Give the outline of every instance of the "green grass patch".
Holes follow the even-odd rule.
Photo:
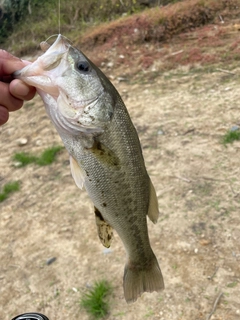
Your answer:
[[[16,182],[10,182],[4,185],[3,190],[0,194],[0,202],[2,202],[6,199],[8,198],[9,194],[13,193],[14,192],[19,191],[20,187],[20,185],[18,181],[14,181]]]
[[[56,155],[64,148],[61,146],[57,146],[55,147],[54,147],[46,149],[36,161],[37,164],[41,166],[49,165],[54,162]]]
[[[227,284],[228,289],[229,288],[233,288],[238,285],[238,282],[234,281],[236,282],[234,282]]]
[[[232,142],[240,140],[240,130],[235,130],[237,131],[229,131],[224,135],[222,140],[223,144],[234,143]]]
[[[103,281],[95,282],[92,288],[81,297],[80,305],[86,310],[88,314],[92,316],[93,319],[100,319],[104,317],[108,314],[109,310],[109,304],[107,300],[108,297],[112,290],[110,283],[105,280],[101,280]]]
[[[40,166],[44,166],[49,165],[53,163],[56,157],[56,155],[64,148],[61,146],[55,146],[47,149],[38,157],[25,152],[17,153],[13,156],[13,160],[18,162],[19,163],[19,167],[23,167],[29,164],[34,163]]]
[[[13,160],[19,162],[19,166],[22,167],[23,167],[29,164],[34,163],[35,163],[37,159],[38,158],[34,156],[24,152],[19,152],[21,153],[17,153],[13,156]]]

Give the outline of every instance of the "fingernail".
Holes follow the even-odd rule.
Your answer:
[[[26,65],[32,64],[32,62],[30,61],[21,59],[22,62]]]

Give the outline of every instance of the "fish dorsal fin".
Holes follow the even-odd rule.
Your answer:
[[[95,212],[95,216],[97,228],[99,238],[102,244],[107,248],[109,248],[111,244],[113,235],[113,230],[111,226],[106,222],[102,216],[101,212],[95,207],[94,208]]]
[[[156,223],[158,219],[159,216],[158,201],[155,189],[150,179],[150,192],[149,201],[148,216],[153,223]]]
[[[82,168],[80,166],[76,160],[71,156],[70,157],[70,166],[72,175],[75,182],[77,186],[81,189],[83,188],[86,175],[86,174]]]

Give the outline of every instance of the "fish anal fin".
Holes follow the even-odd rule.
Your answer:
[[[150,179],[150,192],[149,201],[148,216],[153,223],[156,223],[158,219],[159,216],[158,201],[155,189]]]
[[[81,189],[83,188],[84,183],[86,175],[85,171],[81,168],[77,161],[71,156],[70,157],[70,166],[72,175],[75,182],[77,186]]]
[[[113,230],[111,226],[106,222],[102,216],[101,212],[95,207],[94,208],[95,212],[95,216],[97,228],[99,238],[102,244],[107,248],[109,248],[111,244],[113,236]]]

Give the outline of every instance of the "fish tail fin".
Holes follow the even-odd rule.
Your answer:
[[[128,303],[136,301],[137,299],[142,293],[147,292],[159,291],[164,289],[164,283],[162,274],[158,263],[154,254],[149,266],[144,269],[139,270],[139,268],[135,267],[132,263],[128,262],[125,267],[124,274],[123,283],[124,293],[125,299]]]

